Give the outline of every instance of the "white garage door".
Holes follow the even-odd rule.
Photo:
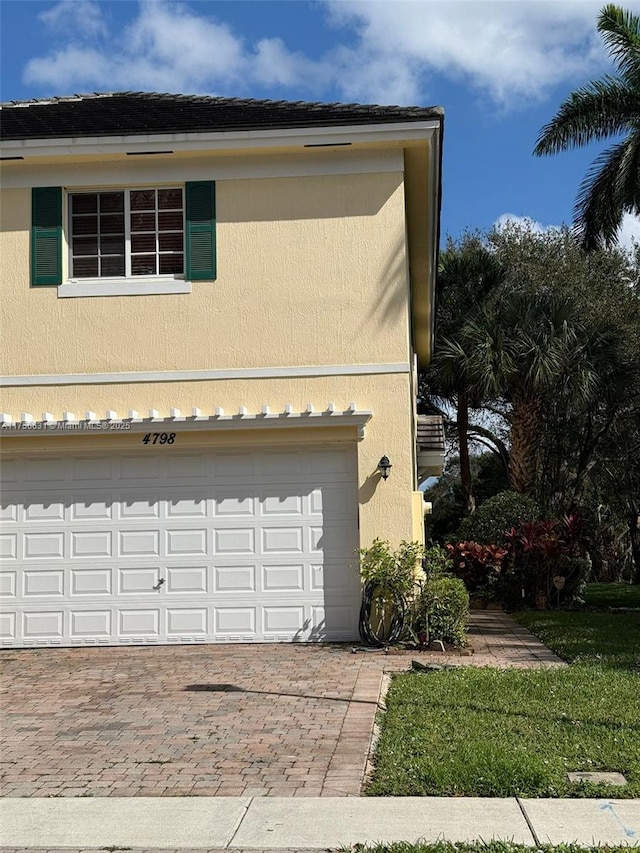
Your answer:
[[[173,447],[118,454],[17,456],[3,461],[0,593],[2,597],[1,642],[4,646],[97,645],[164,643],[347,640],[356,638],[359,595],[354,550],[357,546],[357,486],[355,445],[311,449],[231,451],[192,450],[185,452]]]

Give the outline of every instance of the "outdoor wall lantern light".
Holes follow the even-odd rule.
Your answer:
[[[392,465],[388,457],[385,454],[380,460],[377,467],[378,470],[381,475],[382,479],[387,480],[389,476]]]

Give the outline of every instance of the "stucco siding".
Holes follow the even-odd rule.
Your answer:
[[[214,282],[194,282],[191,294],[59,299],[55,287],[29,288],[30,189],[5,190],[2,199],[1,287],[4,347],[1,373],[7,375],[227,368],[262,366],[399,362],[409,360],[409,307],[404,220],[404,186],[401,172],[217,181],[218,279]]]

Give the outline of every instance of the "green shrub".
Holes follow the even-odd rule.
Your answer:
[[[452,573],[453,563],[450,555],[446,549],[439,545],[435,544],[427,548],[424,554],[423,565],[424,574],[427,579],[438,577]]]
[[[429,639],[438,639],[457,646],[465,646],[469,605],[469,595],[462,581],[453,577],[441,576],[432,578],[426,581],[419,596],[418,609],[418,617],[421,623],[428,626]]]
[[[360,576],[364,584],[373,584],[377,590],[377,599],[382,600],[392,600],[397,596],[406,597],[412,593],[416,583],[418,562],[424,557],[424,547],[418,542],[410,542],[402,541],[397,549],[393,550],[389,542],[385,540],[375,539],[370,548],[358,549]]]
[[[540,518],[540,510],[535,501],[528,496],[511,491],[506,491],[498,494],[484,502],[472,516],[464,519],[460,526],[456,541],[472,541],[482,544],[492,544],[504,546],[506,542],[505,532],[525,521],[534,521]]]

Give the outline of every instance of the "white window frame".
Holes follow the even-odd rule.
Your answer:
[[[183,258],[186,265],[186,190],[184,184],[159,184],[149,185],[106,186],[87,188],[66,188],[63,209],[63,232],[66,245],[66,279],[57,289],[58,297],[120,296],[192,293],[191,282],[186,280],[184,273],[139,276],[131,275],[131,252],[130,191],[141,190],[178,189],[182,190],[182,208]],[[97,194],[111,192],[124,192],[125,242],[125,276],[111,277],[72,277],[69,273],[72,268],[71,196],[83,194]]]

